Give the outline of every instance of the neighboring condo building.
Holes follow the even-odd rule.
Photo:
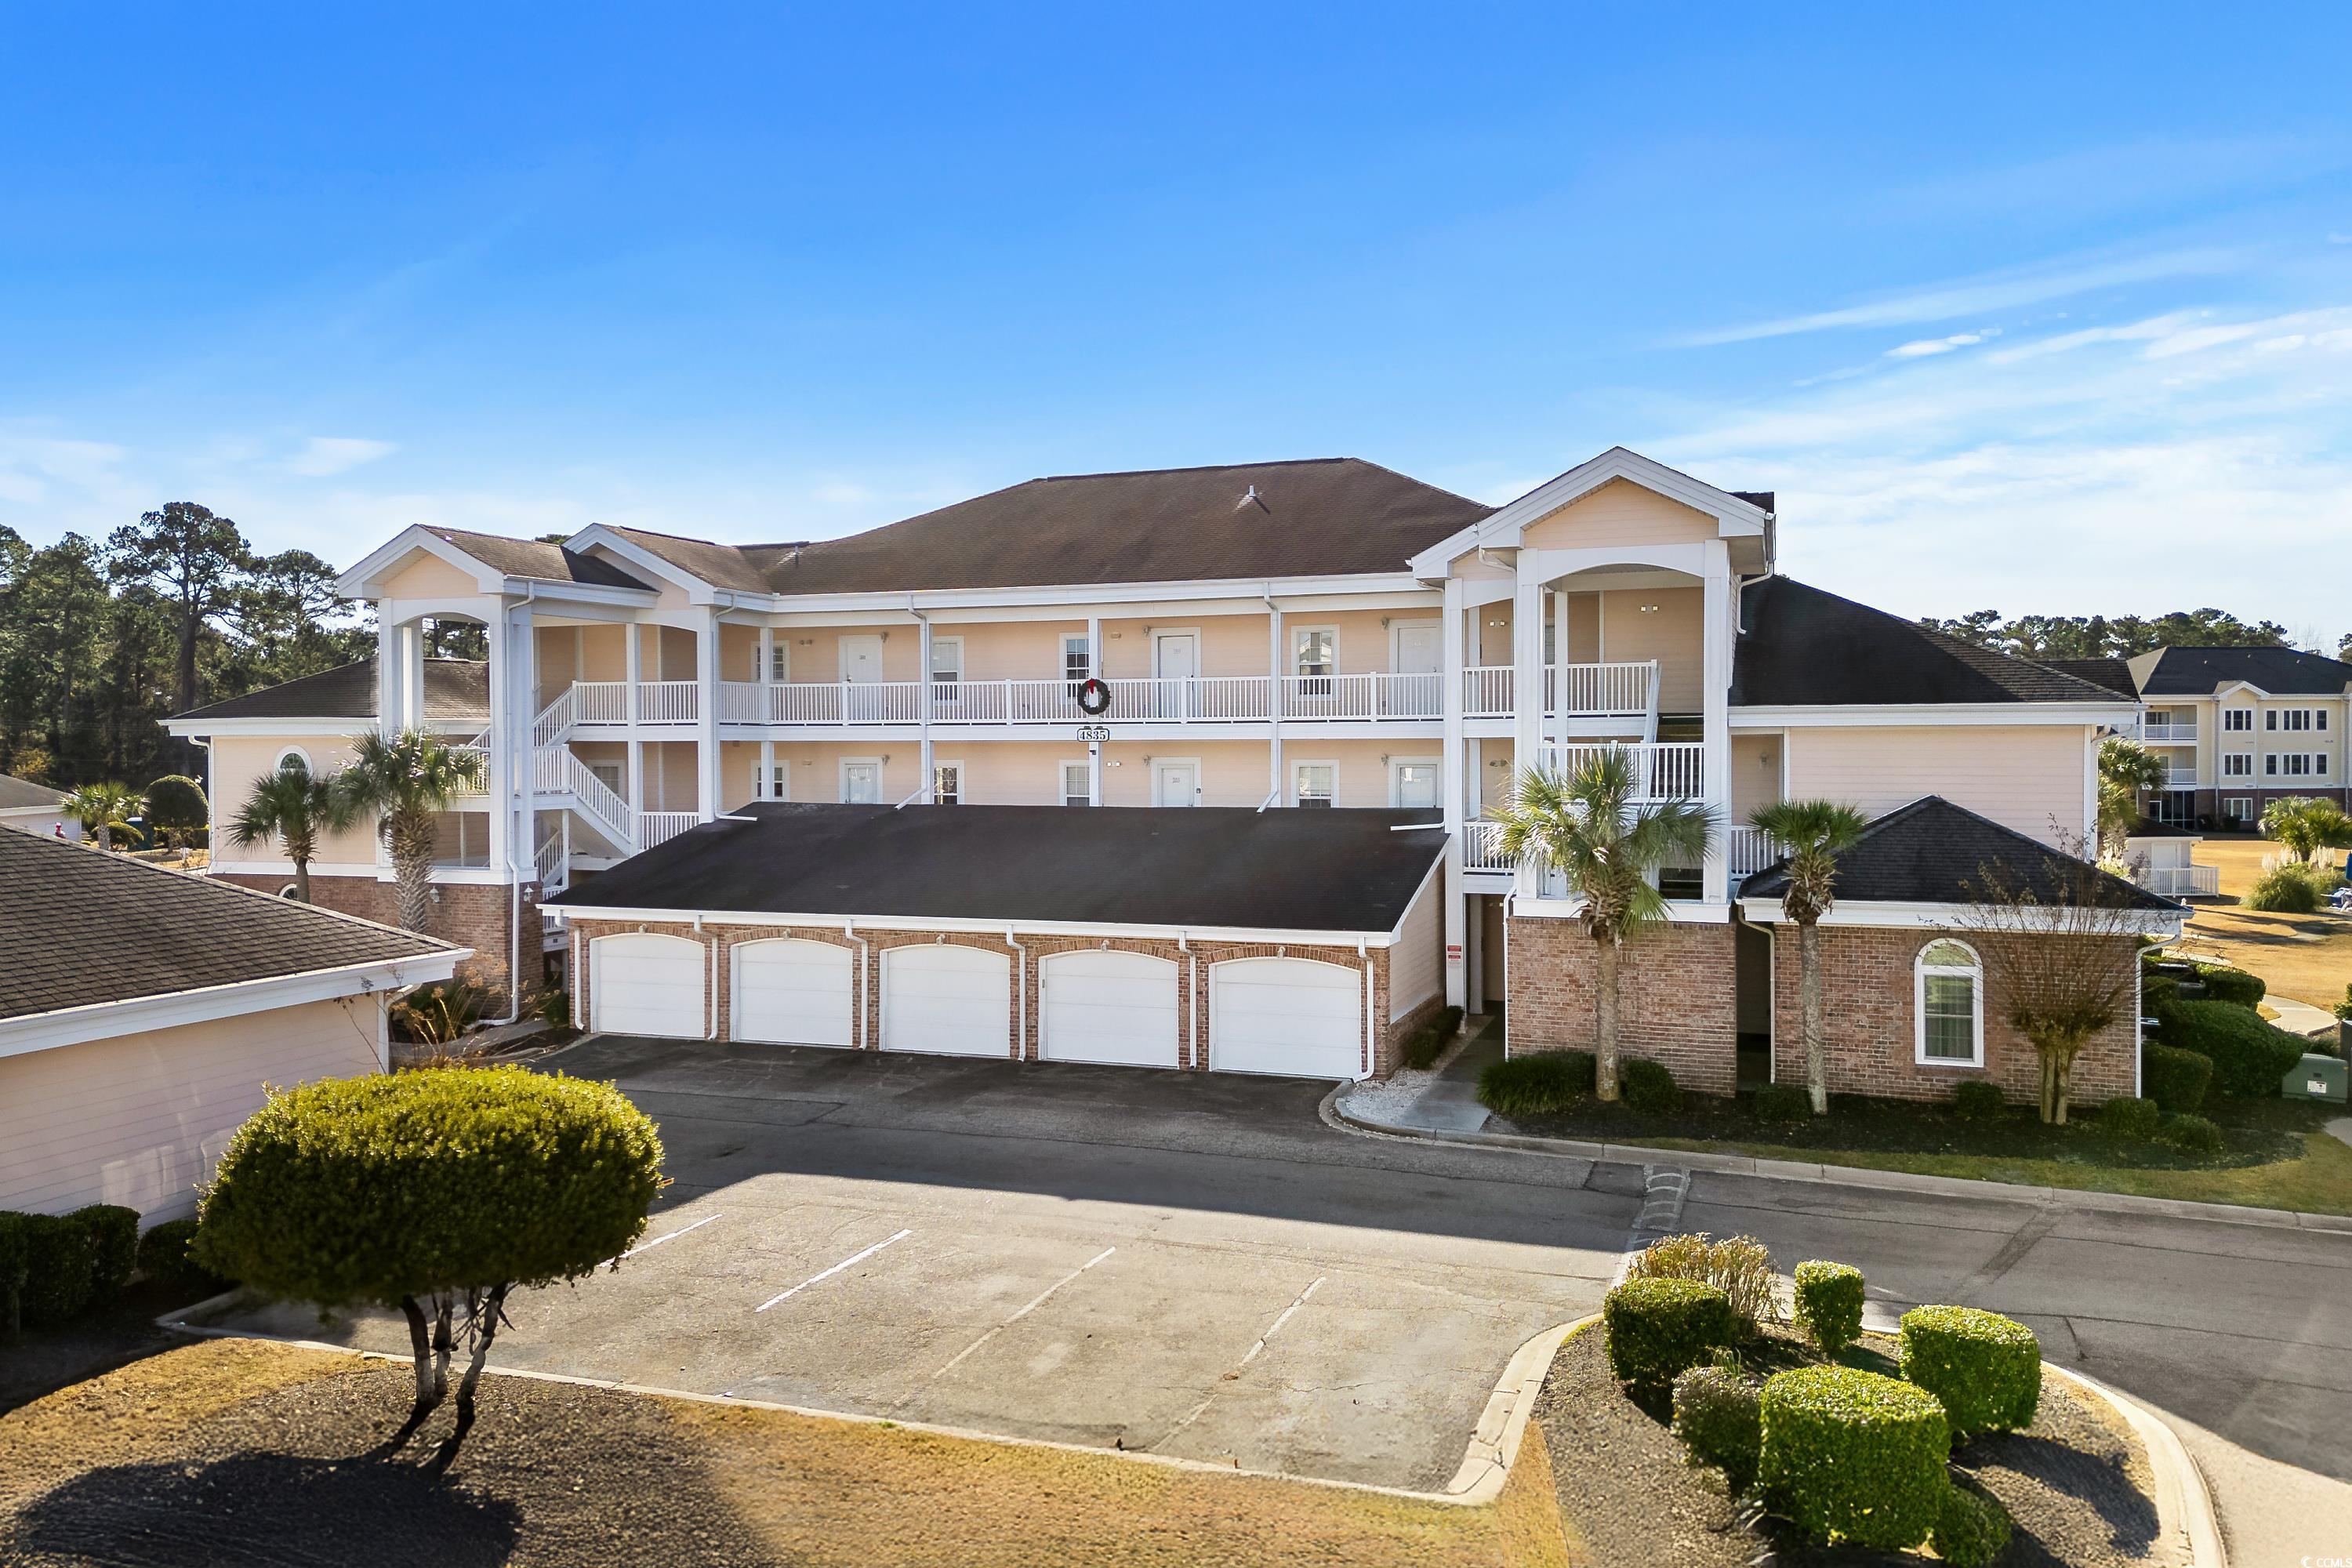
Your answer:
[[[2165,647],[2128,661],[2135,686],[2147,709],[2140,738],[2169,764],[2168,787],[2155,795],[2150,814],[2172,826],[2252,827],[2270,801],[2294,796],[2316,796],[2352,807],[2352,780],[2347,780],[2347,731],[2352,729],[2352,665],[2319,655],[2278,647]]]
[[[1481,815],[1532,762],[1570,766],[1604,744],[1634,752],[1645,796],[1696,798],[1724,826],[1705,861],[1664,874],[1673,920],[1629,970],[1656,987],[1655,1006],[1628,994],[1633,1049],[1667,1060],[1688,1087],[1728,1091],[1741,1054],[1760,1072],[1775,1028],[1773,915],[1741,881],[1776,858],[1745,821],[1756,806],[1786,797],[1828,796],[1887,817],[1916,810],[1859,854],[2033,854],[2090,829],[2099,735],[2137,723],[2139,703],[2108,683],[1961,642],[1780,575],[1772,496],[1717,489],[1617,447],[1505,506],[1492,507],[1346,458],[1036,479],[851,538],[806,544],[729,545],[593,525],[559,546],[416,526],[346,573],[345,594],[375,604],[379,654],[370,662],[183,715],[172,728],[211,742],[213,798],[232,810],[252,781],[299,748],[314,768],[332,768],[354,729],[423,723],[454,739],[478,737],[489,762],[483,795],[450,814],[435,929],[476,950],[481,976],[501,989],[545,952],[572,967],[582,1023],[635,1032],[1360,1077],[1392,1067],[1397,1044],[1448,1001],[1476,1011],[1504,1001],[1513,1051],[1584,1044],[1591,1016],[1575,903],[1557,883],[1502,862]],[[1952,899],[1935,876],[1878,868],[1910,893],[1849,914],[1885,1021],[1912,1006],[1923,954],[1949,968]],[[1999,1023],[1979,977],[1972,1030],[1943,1030],[1933,1052],[1910,1029],[1853,1073],[1877,1092],[1939,1094],[1970,1076],[2025,1090],[2032,1063]],[[364,913],[387,908],[389,869],[364,829],[336,841],[312,868],[320,900]],[[487,666],[423,657],[426,622],[460,619],[487,627]],[[2128,1028],[2085,1060],[2088,1096],[2128,1089],[2137,1070]],[[1180,833],[1158,810],[1057,828],[1033,808],[1183,808],[1208,814]],[[216,874],[276,889],[289,867],[223,853]]]

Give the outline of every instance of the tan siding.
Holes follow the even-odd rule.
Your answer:
[[[1744,824],[1757,808],[1777,802],[1780,797],[1780,773],[1783,737],[1778,734],[1762,735],[1735,734],[1730,741],[1731,775],[1729,782],[1729,805],[1732,821]]]
[[[2082,832],[2086,773],[2085,729],[2069,726],[1955,726],[1945,728],[1869,726],[1795,729],[1787,733],[1789,791],[1790,798],[1824,798],[1851,803],[1875,816],[1932,793],[2021,833],[2050,842],[2053,825],[2068,834]]]
[[[1440,993],[1443,984],[1443,928],[1440,917],[1443,873],[1432,877],[1404,916],[1390,965],[1389,1018],[1393,1021],[1403,1017]]]
[[[1660,663],[1660,706],[1664,711],[1694,713],[1702,710],[1702,590],[1696,587],[1639,590],[1612,590],[1601,594],[1601,662],[1640,662],[1654,659]],[[1576,627],[1571,620],[1571,654],[1576,653]]]
[[[420,553],[415,559],[383,580],[381,596],[385,599],[419,599],[481,596],[480,589],[474,575],[434,555]]]
[[[1717,538],[1719,530],[1715,519],[1629,481],[1615,479],[1526,529],[1522,541],[1529,548],[1580,548],[1690,542]]]
[[[215,816],[226,824],[242,810],[255,784],[275,770],[279,755],[289,747],[299,747],[308,757],[314,774],[326,775],[348,764],[352,754],[348,742],[336,737],[307,736],[279,738],[225,736],[215,739],[212,750],[212,782]],[[373,865],[377,855],[373,822],[338,833],[322,835],[315,847],[314,864]],[[241,848],[225,842],[218,848],[223,860],[283,860],[283,844],[275,840]],[[354,719],[351,722],[354,731],[367,728],[368,721]]]
[[[89,1203],[113,1203],[138,1209],[148,1223],[194,1213],[195,1185],[207,1178],[231,1131],[263,1103],[262,1084],[280,1087],[376,1070],[379,998],[353,998],[344,1002],[321,1002],[0,1058],[0,1207],[59,1214]]]

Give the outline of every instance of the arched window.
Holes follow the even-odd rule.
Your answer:
[[[1924,945],[1916,962],[1916,1059],[1920,1064],[1978,1067],[1983,1064],[1983,969],[1978,954],[1966,944],[1951,939],[1937,939]]]
[[[298,746],[291,746],[282,749],[273,767],[278,771],[283,771],[289,762],[299,762],[305,773],[312,771],[312,762],[305,750]]]

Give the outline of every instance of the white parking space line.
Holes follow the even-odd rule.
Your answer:
[[[713,1214],[654,1239],[641,1243],[607,1261],[613,1263],[633,1257],[688,1233],[722,1217],[724,1214]]]
[[[911,1229],[901,1229],[890,1237],[869,1247],[775,1296],[753,1310],[762,1313],[803,1290],[839,1273],[869,1258],[911,1235]]]
[[[1327,1279],[1319,1275],[1303,1289],[1254,1343],[1233,1370],[1222,1374],[1220,1383],[1233,1381],[1265,1349],[1268,1342]],[[1160,1438],[1154,1447],[1163,1449],[1203,1414],[1214,1401],[1215,1394],[1214,1389]]]
[[[945,1375],[1003,1332],[1035,1310],[1055,1294],[1113,1255],[1118,1248],[1111,1247],[1105,1249],[1048,1287],[1027,1303],[1012,1313],[1002,1322],[992,1327],[924,1380],[926,1384]],[[910,1391],[897,1403],[902,1406],[922,1391],[919,1388]]]

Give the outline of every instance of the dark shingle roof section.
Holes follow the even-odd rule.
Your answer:
[[[446,942],[34,835],[0,831],[0,1019],[453,951]]]
[[[1874,819],[1851,848],[1837,856],[1834,894],[1839,902],[1957,904],[1972,901],[1972,887],[1981,888],[1990,867],[2011,887],[2029,888],[2046,898],[2061,895],[2066,885],[2052,872],[2055,864],[2080,865],[2054,848],[1939,797],[1928,795]],[[2184,907],[2114,876],[2099,874],[2119,907],[2153,911],[2186,912]],[[1740,898],[1778,899],[1787,889],[1785,861],[1743,881]]]
[[[2165,647],[2139,656],[2128,662],[2144,697],[2210,695],[2223,685],[2242,680],[2272,695],[2341,696],[2352,683],[2352,664],[2288,647]]]
[[[1290,577],[1403,572],[1411,556],[1486,516],[1493,509],[1359,458],[1330,458],[1037,479],[858,535],[802,546],[752,546],[744,554],[763,567],[767,585],[781,593],[833,593]]]
[[[66,792],[52,786],[40,784],[10,775],[0,774],[0,810],[54,806],[64,798]]]
[[[603,586],[646,589],[651,586],[602,560],[575,552],[561,545],[431,526],[426,531],[503,574],[513,577]]]
[[[1097,808],[971,805],[908,807],[756,803],[742,812],[753,820],[705,823],[547,901],[584,913],[602,908],[850,917],[975,920],[1377,933],[1393,931],[1444,850],[1444,830],[1391,831],[1396,825],[1428,823],[1428,812],[1358,809],[1301,810]]]
[[[370,658],[203,707],[174,716],[183,721],[247,719],[374,719],[379,711],[375,658]],[[425,718],[488,721],[489,714],[488,666],[484,661],[427,660],[424,662]]]
[[[2102,687],[2123,697],[2137,700],[2139,694],[2129,663],[2121,658],[2042,659],[2038,661],[2048,668]]]
[[[1745,589],[1730,700],[1732,706],[2115,702],[2116,692],[2046,665],[1987,649],[1785,577],[1773,576]]]
[[[772,586],[761,567],[764,553],[789,550],[789,546],[737,546],[608,525],[610,531],[666,562],[719,589],[764,594]]]

